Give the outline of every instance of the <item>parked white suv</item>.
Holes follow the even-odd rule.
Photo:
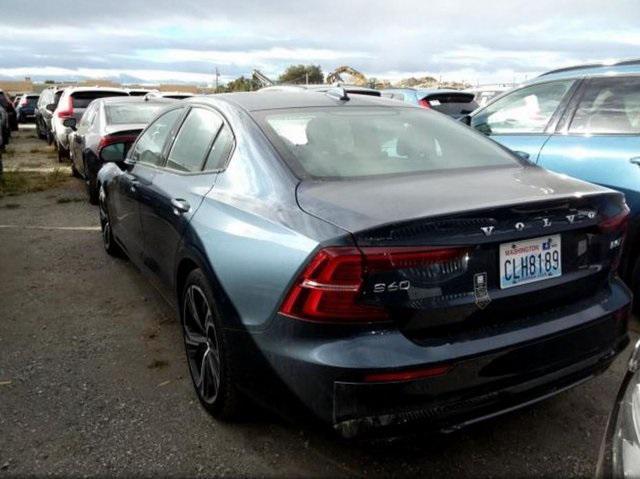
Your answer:
[[[58,152],[58,160],[62,162],[65,158],[69,158],[69,135],[72,130],[64,126],[63,122],[67,118],[75,118],[77,123],[79,123],[86,109],[91,102],[98,98],[117,96],[129,96],[128,90],[117,88],[93,87],[69,87],[64,90],[51,119],[52,128]]]

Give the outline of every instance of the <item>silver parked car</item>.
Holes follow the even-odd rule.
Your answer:
[[[118,96],[128,96],[129,94],[125,89],[115,88],[93,87],[69,87],[64,90],[60,98],[51,120],[51,127],[58,152],[58,160],[60,161],[69,158],[69,141],[68,136],[72,130],[63,124],[64,120],[68,118],[74,118],[79,123],[86,109],[93,100],[100,98]]]

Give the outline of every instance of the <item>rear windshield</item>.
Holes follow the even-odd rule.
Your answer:
[[[28,105],[30,106],[34,106],[37,104],[39,97],[37,96],[28,96],[26,99]]]
[[[105,111],[107,124],[147,124],[153,119],[158,111],[166,105],[150,103],[144,103],[123,104],[113,104],[105,106]]]
[[[446,94],[437,94],[427,95],[425,98],[429,103],[432,109],[448,115],[456,117],[466,115],[472,112],[478,107],[473,94],[464,94],[448,93]]]
[[[129,91],[129,95],[132,96],[144,96],[150,92],[146,91]]]
[[[186,94],[171,94],[167,95],[163,95],[164,98],[171,99],[184,99],[189,98],[194,95]]]
[[[87,108],[90,103],[94,100],[99,98],[119,96],[128,96],[127,92],[119,92],[97,91],[88,91],[84,92],[76,92],[71,94],[74,109],[83,108]]]
[[[498,166],[517,166],[519,162],[502,148],[467,127],[448,118],[423,109],[382,107],[308,108],[255,112],[258,121],[283,157],[299,175],[321,178],[341,178],[423,172],[464,168]]]

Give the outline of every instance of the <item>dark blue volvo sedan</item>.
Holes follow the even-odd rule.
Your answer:
[[[128,152],[126,143],[110,145],[101,152],[105,165],[99,173],[100,211],[104,245],[109,254],[125,253],[179,310],[191,377],[202,405],[217,418],[228,418],[239,412],[243,394],[287,412],[293,403],[348,437],[420,423],[424,428],[451,429],[526,405],[569,388],[605,370],[626,343],[630,293],[615,275],[629,213],[621,193],[552,173],[527,162],[469,128],[435,112],[389,100],[353,95],[335,89],[327,93],[305,92],[241,93],[192,98],[168,107],[149,124]]]

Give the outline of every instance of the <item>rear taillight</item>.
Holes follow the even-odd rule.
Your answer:
[[[628,225],[629,215],[630,211],[628,207],[625,203],[621,212],[611,217],[605,217],[598,225],[601,232],[606,233],[610,233],[616,231],[620,231],[625,234]]]
[[[606,217],[599,223],[598,227],[601,233],[611,235],[609,246],[614,255],[611,261],[611,273],[614,274],[620,266],[622,255],[622,247],[628,226],[630,210],[625,202],[621,211],[614,216]]]
[[[72,117],[74,112],[73,105],[73,101],[72,97],[68,97],[68,103],[66,108],[64,109],[58,110],[57,115],[60,118],[67,118]]]
[[[98,145],[98,151],[107,146],[112,144],[124,142],[125,143],[133,143],[138,137],[134,135],[107,135],[109,136],[104,136],[100,138]]]
[[[402,247],[385,248],[381,247],[332,247],[320,250],[310,262],[286,296],[280,308],[282,314],[307,321],[343,323],[348,322],[362,323],[389,320],[389,313],[385,307],[365,304],[359,300],[366,275],[410,268],[426,268],[453,260],[466,254],[467,250],[460,248]]]
[[[418,100],[418,103],[421,107],[430,109],[432,107],[429,101],[425,98]]]

